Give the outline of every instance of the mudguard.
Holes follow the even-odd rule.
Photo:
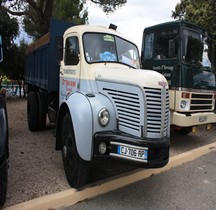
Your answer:
[[[8,128],[7,113],[5,101],[4,95],[3,97],[0,93],[0,165],[2,160],[3,161],[5,158],[5,154],[7,158],[9,154],[8,151]]]
[[[74,131],[77,150],[81,158],[87,161],[92,160],[93,148],[93,139],[94,133],[100,131],[113,130],[116,126],[116,118],[114,108],[110,100],[105,96],[101,94],[97,94],[85,95],[78,92],[71,95],[65,102],[67,104],[72,120]],[[104,107],[108,109],[110,114],[110,120],[108,126],[104,127],[100,126],[98,119],[98,114],[100,110]]]

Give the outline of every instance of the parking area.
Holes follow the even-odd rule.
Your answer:
[[[65,190],[71,188],[68,184],[64,173],[61,155],[61,152],[55,150],[55,139],[53,135],[55,129],[47,121],[47,129],[39,132],[30,132],[28,129],[26,112],[27,114],[27,108],[26,99],[15,98],[7,99],[7,104],[9,123],[9,139],[10,151],[9,166],[10,164],[9,173],[8,192],[7,201],[4,207],[10,206],[16,204],[29,200]],[[211,130],[206,131],[204,127],[200,127],[198,131],[187,136],[181,136],[171,133],[171,144],[170,157],[210,143],[215,141],[216,129],[214,126]],[[97,163],[93,165],[90,180],[93,183],[99,180],[104,179],[129,170],[132,170],[131,166],[110,162],[104,163]]]

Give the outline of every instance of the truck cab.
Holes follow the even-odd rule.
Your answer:
[[[51,28],[47,48],[44,44],[41,49],[55,49],[58,62],[55,60],[51,62],[47,59],[54,59],[52,56],[47,57],[43,65],[42,61],[46,52],[40,55],[40,48],[30,49],[27,54],[26,67],[27,83],[29,87],[28,110],[30,130],[34,119],[40,121],[36,116],[35,112],[41,117],[42,104],[47,104],[47,113],[51,122],[55,124],[56,136],[56,149],[61,150],[66,177],[72,187],[79,188],[87,182],[89,175],[89,166],[93,161],[103,160],[123,161],[138,167],[147,168],[164,167],[169,161],[169,137],[170,133],[169,126],[169,104],[168,83],[164,76],[154,71],[145,71],[140,68],[140,60],[137,46],[127,37],[113,29],[100,26],[79,25],[68,27],[62,35],[53,36],[55,30]],[[50,81],[46,77],[39,79],[32,79],[32,75],[38,76],[39,71],[44,72],[52,71],[47,77],[53,77],[49,88],[45,88],[44,81]],[[58,77],[53,78],[55,68],[46,68],[52,62],[56,62],[58,69]],[[46,65],[45,71],[39,69]],[[58,27],[56,22],[53,27]]]
[[[0,88],[0,206],[3,205],[6,200],[7,189],[8,171],[8,160],[9,156],[8,141],[8,125],[7,112],[5,98],[5,94]],[[0,62],[4,61],[3,60],[3,55],[2,38],[0,34]]]
[[[182,20],[177,21],[173,21],[152,26],[144,29],[143,36],[143,41],[141,59],[143,69],[152,69],[164,75],[167,79],[169,83],[170,104],[171,120],[171,124],[176,133],[184,135],[196,130],[196,127],[200,125],[206,125],[207,128],[210,128],[212,123],[216,122],[215,102],[216,88],[216,79],[214,59],[214,46],[212,37],[206,30],[192,23]]]

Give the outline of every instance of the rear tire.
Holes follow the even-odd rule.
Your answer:
[[[5,203],[6,199],[7,192],[8,176],[8,165],[7,158],[4,162],[3,166],[0,170],[0,206],[1,206]]]
[[[35,92],[31,92],[28,94],[27,103],[27,114],[28,122],[28,126],[31,131],[35,131],[38,130],[39,126],[39,110],[37,94]]]
[[[192,133],[192,127],[181,127],[181,129],[179,130],[175,130],[176,134],[183,135],[188,135],[191,131]]]
[[[44,93],[43,92],[39,92],[37,93],[38,103],[38,113],[39,111],[38,118],[38,123],[39,129],[43,130],[44,128],[45,130],[46,124],[46,116],[47,110],[46,97]]]
[[[89,167],[88,162],[82,159],[79,155],[77,151],[74,135],[72,123],[72,121],[69,113],[67,113],[64,118],[63,120],[61,133],[62,151],[63,163],[65,172],[68,182],[72,188],[77,188],[81,187],[87,183],[88,179],[89,171]]]

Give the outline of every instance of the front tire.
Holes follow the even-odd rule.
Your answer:
[[[8,163],[6,158],[1,169],[0,170],[0,206],[1,206],[5,203],[6,199],[7,190],[8,178]]]
[[[88,179],[89,171],[89,167],[88,162],[82,159],[79,155],[76,146],[75,139],[72,122],[71,117],[69,113],[67,113],[64,118],[63,120],[61,133],[62,151],[63,163],[65,172],[68,182],[72,188],[77,188],[81,187],[87,183]]]

